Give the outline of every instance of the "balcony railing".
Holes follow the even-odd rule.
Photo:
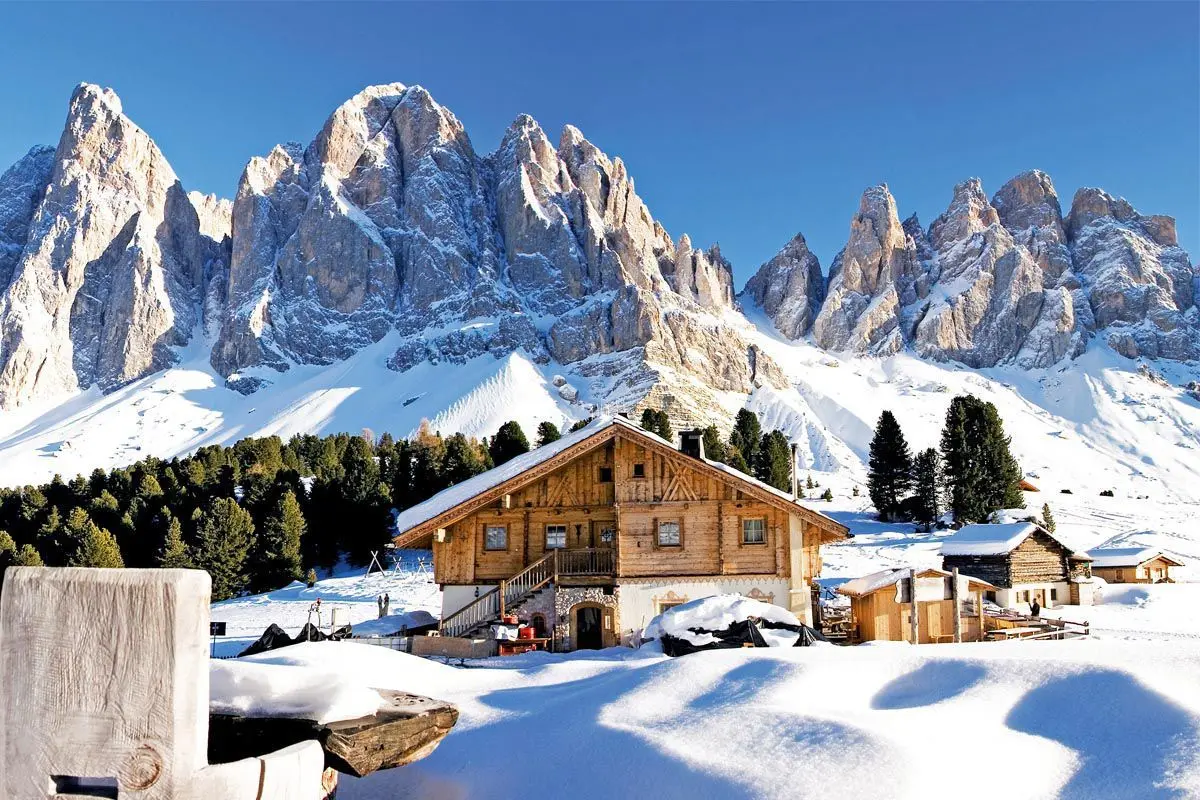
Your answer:
[[[562,550],[557,551],[557,574],[564,576],[601,576],[612,575],[615,570],[614,550],[607,548],[587,548]]]

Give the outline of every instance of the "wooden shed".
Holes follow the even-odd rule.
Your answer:
[[[920,644],[960,641],[982,641],[984,633],[982,595],[997,588],[982,580],[937,569],[894,568],[871,574],[848,582],[837,588],[837,592],[850,598],[854,641],[907,641]]]
[[[1093,575],[1101,578],[1110,583],[1148,583],[1173,582],[1170,569],[1185,566],[1182,562],[1154,548],[1131,547],[1127,548],[1101,548],[1091,551]]]
[[[1028,610],[1035,601],[1040,607],[1051,607],[1075,600],[1079,593],[1071,587],[1091,578],[1091,557],[1085,553],[1077,552],[1042,527],[1032,522],[967,525],[942,542],[943,569],[954,569],[993,584],[995,588],[986,598],[1004,607]]]

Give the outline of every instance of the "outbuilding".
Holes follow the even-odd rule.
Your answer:
[[[983,641],[983,593],[996,592],[996,587],[986,581],[933,568],[905,568],[888,569],[849,581],[837,588],[837,592],[850,598],[852,619],[852,640],[857,641],[907,641],[920,644],[960,641]]]
[[[1172,582],[1171,569],[1185,566],[1182,562],[1158,549],[1143,547],[1128,547],[1126,548],[1101,548],[1091,551],[1093,575],[1102,578],[1109,583],[1149,583]]]
[[[994,585],[995,589],[986,595],[987,599],[1003,607],[1028,612],[1035,601],[1041,607],[1051,607],[1067,603],[1088,605],[1092,603],[1091,556],[1074,550],[1041,526],[1031,522],[966,525],[942,542],[943,569],[954,569]]]

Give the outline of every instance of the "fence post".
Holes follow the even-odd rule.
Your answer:
[[[506,581],[501,578],[499,585],[499,609],[500,617],[503,618],[505,614],[505,601]]]

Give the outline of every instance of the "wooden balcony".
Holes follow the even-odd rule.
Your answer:
[[[585,548],[581,549],[565,549],[555,551],[556,565],[556,574],[560,581],[578,579],[611,579],[615,573],[615,557],[614,550],[607,548]]]

